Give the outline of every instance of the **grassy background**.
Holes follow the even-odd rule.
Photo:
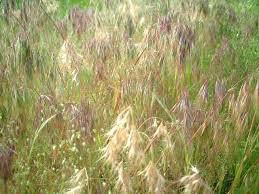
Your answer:
[[[21,4],[14,10],[10,10],[7,15],[1,14],[0,23],[0,129],[0,193],[73,193],[118,193],[122,192],[137,193],[181,193],[193,188],[192,193],[256,193],[259,185],[258,170],[258,124],[259,10],[259,4],[256,0],[246,1],[142,1],[138,0],[126,1],[86,1],[73,0],[69,1],[57,1],[57,9],[52,10],[54,1],[45,1],[44,5],[35,1],[28,4]],[[83,9],[90,7],[95,10],[93,14],[78,12],[74,18],[69,19],[68,14],[74,6]],[[197,167],[199,174],[191,170],[193,166]]]

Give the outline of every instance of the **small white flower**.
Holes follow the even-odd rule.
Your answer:
[[[199,171],[196,167],[192,166],[191,169],[194,173],[198,174],[199,172]]]
[[[58,147],[55,145],[54,145],[52,146],[52,150],[54,150]]]

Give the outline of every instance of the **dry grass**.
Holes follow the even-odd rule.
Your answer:
[[[251,1],[247,4],[234,1],[227,2],[209,0],[181,1],[146,1],[136,0],[92,1],[89,8],[71,7],[61,19],[62,3],[52,0],[45,0],[40,3],[29,2],[7,7],[0,19],[0,122],[0,192],[19,193],[226,193],[257,193],[258,178],[255,172],[258,168],[258,96],[259,92],[257,58],[259,39],[255,32],[258,28],[258,13],[252,8],[258,6]]]

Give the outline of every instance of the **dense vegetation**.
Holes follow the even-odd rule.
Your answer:
[[[88,1],[57,1],[53,0],[31,1],[3,1],[1,5],[0,30],[0,193],[179,193],[258,193],[259,183],[259,144],[258,140],[259,108],[259,1],[255,0],[120,0]]]

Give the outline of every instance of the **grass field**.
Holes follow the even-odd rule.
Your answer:
[[[259,0],[146,0],[60,1],[51,0],[33,1],[14,1],[14,6],[9,5],[3,0],[1,5],[0,30],[0,193],[14,193],[18,194],[37,193],[65,193],[69,194],[88,193],[98,194],[109,193],[236,193],[259,193],[259,108]]]

